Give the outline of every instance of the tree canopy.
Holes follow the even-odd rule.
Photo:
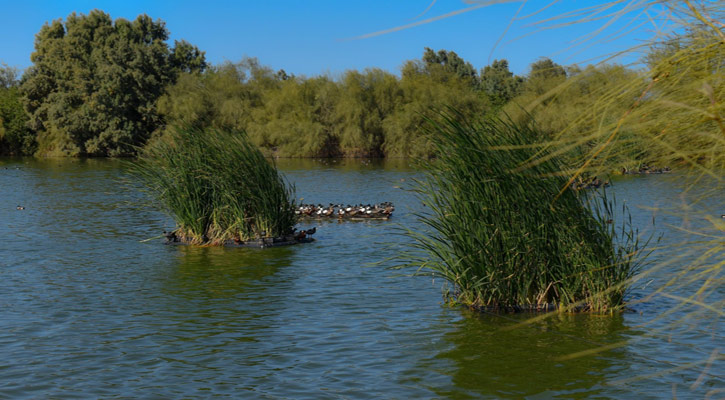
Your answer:
[[[169,34],[163,22],[143,14],[133,21],[122,19],[113,21],[109,15],[95,9],[87,15],[72,13],[64,21],[58,20],[45,24],[36,36],[35,49],[31,56],[32,65],[24,75],[20,89],[29,118],[29,126],[37,132],[39,149],[43,154],[66,155],[121,156],[134,154],[136,146],[143,145],[149,137],[163,122],[156,110],[156,102],[168,85],[174,82],[180,72],[200,72],[206,68],[204,53],[185,41],[175,42],[175,47],[170,48],[166,42]]]
[[[476,69],[451,51],[426,49],[421,59],[408,61],[402,68],[402,78],[377,68],[345,71],[337,80],[329,76],[307,77],[290,76],[283,70],[277,71],[261,66],[256,59],[247,58],[236,64],[226,63],[209,69],[202,74],[184,73],[159,101],[159,108],[172,130],[175,125],[246,130],[251,140],[269,153],[290,157],[324,157],[337,156],[360,157],[401,156],[431,156],[424,133],[424,125],[432,110],[455,106],[462,114],[483,113],[489,109],[489,99],[478,90]]]
[[[607,147],[618,154],[608,162],[634,163],[668,152],[645,144],[647,136],[656,141],[669,134],[671,143],[696,143],[689,134],[676,134],[675,126],[685,126],[697,116],[684,109],[671,113],[674,102],[658,99],[682,97],[681,93],[705,93],[694,102],[719,114],[711,99],[722,91],[722,82],[707,77],[724,66],[721,47],[711,45],[716,41],[695,28],[651,49],[646,59],[648,69],[637,70],[617,65],[563,66],[546,57],[536,60],[523,77],[513,74],[506,59],[496,60],[478,70],[452,50],[425,48],[420,58],[404,62],[398,75],[375,68],[311,77],[299,76],[264,66],[255,57],[208,67],[203,52],[183,39],[170,45],[164,22],[142,15],[133,21],[112,18],[98,9],[86,15],[76,14],[45,24],[37,35],[31,66],[18,81],[18,70],[7,66],[0,67],[0,153],[78,156],[131,156],[151,138],[162,137],[178,126],[247,132],[250,140],[268,154],[286,157],[434,157],[426,127],[439,110],[455,109],[462,118],[502,112],[515,120],[534,118],[543,142],[568,138],[571,161],[603,145],[600,140],[616,129],[620,145]],[[623,123],[619,121],[640,98],[638,108],[660,101],[659,105]],[[697,129],[707,133],[719,120],[703,118]],[[681,62],[694,56],[702,61],[696,64]]]
[[[21,103],[18,88],[19,82],[18,78],[19,72],[17,68],[12,67],[2,64],[0,67],[0,154],[9,154],[13,155],[28,154],[32,154],[35,150],[35,137],[32,131],[27,127],[28,118]]]
[[[520,93],[525,78],[515,75],[509,70],[508,61],[504,59],[501,60],[494,60],[491,65],[486,66],[481,70],[480,79],[480,84],[482,89],[491,99],[494,104],[500,106],[508,102]]]

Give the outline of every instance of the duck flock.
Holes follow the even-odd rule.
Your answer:
[[[394,211],[394,205],[390,202],[384,202],[373,205],[367,204],[348,205],[336,204],[330,203],[327,207],[320,204],[300,204],[295,212],[300,218],[325,219],[346,219],[350,220],[367,219],[389,219]]]
[[[661,168],[651,167],[645,165],[636,170],[629,170],[626,168],[622,168],[622,174],[656,174],[671,173],[672,171],[670,167],[665,167]]]
[[[609,180],[603,181],[595,176],[596,177],[590,178],[584,178],[578,177],[576,181],[571,183],[571,188],[575,190],[590,189],[597,189],[601,187],[606,187],[610,186]]]

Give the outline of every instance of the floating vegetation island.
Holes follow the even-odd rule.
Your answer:
[[[174,218],[179,227],[167,236],[167,241],[178,244],[237,245],[260,243],[264,245],[297,243],[309,241],[306,233],[296,232],[294,227],[297,222],[294,188],[277,170],[273,162],[267,159],[248,139],[245,133],[187,128],[178,129],[148,146],[135,165],[134,171],[141,179],[151,197]]]

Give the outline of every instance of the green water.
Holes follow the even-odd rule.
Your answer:
[[[266,250],[177,247],[165,246],[158,240],[140,242],[174,226],[170,218],[154,210],[125,177],[125,165],[119,161],[0,159],[0,364],[0,398],[349,398],[537,398],[721,398],[724,394],[724,321],[715,311],[722,310],[724,291],[720,284],[703,299],[717,308],[713,311],[661,297],[636,305],[635,311],[619,315],[559,315],[524,326],[513,326],[532,316],[480,314],[442,304],[442,282],[424,276],[410,277],[376,263],[394,255],[404,238],[395,234],[398,225],[417,228],[413,213],[421,206],[405,189],[418,174],[404,162],[284,160],[279,163],[305,202],[342,203],[393,201],[397,207],[392,221],[348,222],[317,222],[316,243]],[[674,244],[693,239],[679,227],[695,228],[707,222],[700,216],[725,209],[714,200],[700,205],[691,217],[659,211],[654,227],[650,207],[673,208],[683,200],[683,178],[676,175],[625,178],[614,183],[618,201],[626,201],[634,211],[634,223],[647,233],[653,230],[666,234],[653,258],[657,265],[684,251]],[[631,301],[646,298],[687,261],[678,259],[637,284],[630,294]],[[614,349],[569,359],[565,356],[620,342]],[[716,269],[710,276],[722,282],[722,272]],[[686,294],[688,288],[678,288],[676,295]]]

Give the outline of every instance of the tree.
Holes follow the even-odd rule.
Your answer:
[[[19,83],[18,78],[18,69],[3,64],[0,67],[0,154],[10,154],[14,155],[29,154],[33,152],[35,148],[35,141],[34,136],[27,126],[28,119],[20,101],[20,96],[17,87]]]
[[[307,79],[295,77],[279,81],[279,87],[275,89],[269,88],[263,92],[263,104],[253,110],[253,118],[249,125],[249,134],[254,143],[279,155],[294,157],[326,157],[339,155],[338,137],[333,130],[334,107],[338,104],[338,87],[335,82],[324,76]]]
[[[402,92],[402,98],[392,114],[384,120],[385,138],[383,149],[386,156],[402,156],[425,157],[433,155],[429,139],[426,135],[426,128],[430,123],[430,118],[436,118],[438,111],[443,111],[448,107],[457,110],[462,117],[486,112],[489,107],[487,99],[479,94],[471,84],[470,75],[460,76],[449,69],[445,80],[418,61],[408,61],[403,66],[401,72],[402,78],[399,85]],[[440,74],[440,64],[433,64],[435,70]]]
[[[483,68],[480,75],[480,84],[481,88],[489,97],[494,105],[501,106],[507,103],[519,93],[524,81],[522,77],[516,76],[509,70],[508,61],[504,59],[500,60],[494,60],[492,64]]]
[[[110,15],[95,9],[87,15],[72,13],[65,21],[57,20],[43,26],[36,36],[35,50],[31,57],[33,64],[24,76],[21,86],[22,99],[30,118],[30,127],[37,131],[40,153],[62,155],[124,156],[134,154],[137,146],[144,144],[149,137],[163,122],[156,110],[157,100],[182,71],[202,71],[206,66],[203,53],[185,41],[176,42],[177,47],[170,49],[166,42],[168,35],[164,22],[142,15],[132,22],[124,19],[111,20]]]
[[[460,57],[453,51],[448,51],[443,49],[436,52],[430,48],[426,47],[422,57],[426,70],[433,76],[446,81],[445,75],[453,74],[469,82],[471,86],[477,86],[478,82],[478,78],[476,70],[471,64]]]
[[[543,58],[535,62],[530,65],[529,79],[550,79],[560,77],[566,77],[567,74],[565,69],[561,65],[554,63],[551,59],[547,58]]]
[[[383,122],[393,111],[402,94],[395,76],[382,70],[377,69],[367,69],[363,72],[353,71],[347,71],[342,78],[341,87],[342,94],[336,108],[339,123],[336,130],[340,137],[340,145],[345,154],[357,156],[370,156],[379,157],[383,155],[382,147],[385,139]]]
[[[567,73],[564,67],[547,58],[542,58],[530,65],[528,77],[525,82],[525,90],[538,95],[543,95],[566,81]]]
[[[191,73],[200,72],[206,69],[208,65],[207,64],[204,56],[204,52],[200,51],[197,47],[192,45],[184,40],[179,41],[174,41],[174,47],[171,52],[170,57],[171,67],[177,72],[184,72]]]
[[[18,78],[18,69],[14,67],[11,67],[4,63],[0,64],[0,89],[8,89],[17,86],[19,83]]]
[[[20,155],[33,153],[36,145],[33,133],[27,126],[28,118],[23,108],[18,91],[17,87],[4,88],[0,87],[0,154]]]

